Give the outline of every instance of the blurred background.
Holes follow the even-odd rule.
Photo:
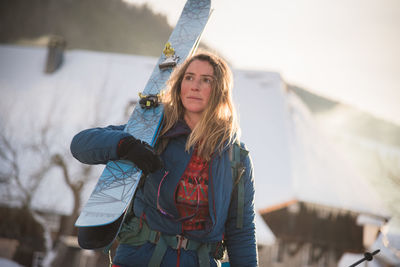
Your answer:
[[[346,1],[313,0],[243,1],[213,0],[214,11],[204,32],[200,47],[218,53],[230,63],[235,79],[234,97],[240,116],[243,140],[249,148],[255,168],[257,221],[257,232],[260,266],[348,266],[362,258],[365,251],[381,250],[367,266],[400,266],[400,106],[400,2],[396,0]],[[74,223],[102,170],[102,166],[85,166],[77,163],[69,153],[69,144],[74,134],[85,128],[126,122],[179,16],[186,1],[95,0],[3,0],[0,4],[0,266],[107,266],[108,257],[99,251],[81,250],[77,244]]]

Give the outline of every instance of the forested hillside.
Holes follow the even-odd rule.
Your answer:
[[[342,118],[343,121],[347,121],[347,125],[346,129],[352,133],[362,137],[374,140],[383,143],[392,147],[396,147],[400,148],[400,127],[394,123],[375,117],[368,113],[340,102],[318,95],[300,87],[293,85],[288,85],[288,88],[296,93],[308,107],[313,114],[317,116],[316,118],[322,119],[322,117],[318,117],[318,115],[330,113],[332,117],[339,111],[344,112]],[[323,117],[323,119],[327,119],[327,117]]]
[[[165,16],[153,13],[147,5],[139,6],[127,4],[121,0],[1,0],[0,5],[0,43],[31,43],[41,37],[52,35],[59,35],[65,38],[67,42],[67,49],[87,49],[101,51],[158,56],[172,29],[168,24]]]

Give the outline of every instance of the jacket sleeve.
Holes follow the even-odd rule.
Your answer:
[[[118,160],[117,149],[118,144],[121,139],[130,135],[129,133],[123,131],[126,125],[114,126],[111,125],[104,128],[95,128],[84,130],[75,135],[72,140],[70,147],[71,152],[74,157],[81,162],[87,164],[106,164],[109,160]]]
[[[225,235],[230,265],[233,266],[258,266],[258,261],[256,241],[255,230],[255,210],[254,201],[255,187],[254,183],[252,162],[248,154],[243,161],[246,170],[241,179],[244,179],[244,207],[242,228],[237,228],[236,223],[237,223],[238,189],[237,185],[234,188],[225,229]]]

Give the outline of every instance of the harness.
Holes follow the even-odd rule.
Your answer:
[[[152,267],[160,266],[164,255],[168,247],[170,247],[180,252],[180,249],[197,251],[200,266],[209,266],[209,254],[217,250],[219,242],[211,243],[204,243],[189,239],[188,239],[182,235],[170,235],[150,229],[150,228],[142,216],[141,218],[133,217],[126,226],[125,231],[120,233],[118,239],[121,244],[128,244],[132,246],[139,246],[149,242],[156,245],[148,266]]]
[[[155,267],[160,266],[164,255],[168,247],[176,249],[179,255],[181,249],[197,251],[198,258],[200,267],[210,267],[209,256],[211,253],[215,259],[222,259],[224,254],[225,246],[223,241],[212,243],[204,243],[189,239],[182,235],[168,235],[164,233],[150,229],[142,215],[140,218],[129,215],[124,226],[118,236],[118,241],[122,244],[128,244],[132,246],[139,246],[149,242],[155,244],[155,248],[149,263],[148,267]],[[245,167],[241,160],[241,156],[246,156],[249,152],[241,147],[239,143],[235,142],[230,148],[229,153],[229,158],[231,163],[232,171],[233,187],[231,201],[235,192],[237,192],[237,213],[236,228],[243,228],[244,202],[244,180],[241,178],[245,171]],[[111,244],[104,251],[110,253]]]

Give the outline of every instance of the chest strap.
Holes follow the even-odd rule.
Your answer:
[[[180,249],[197,251],[198,258],[200,267],[209,267],[210,263],[209,256],[211,252],[215,252],[218,243],[203,243],[189,239],[181,235],[168,235],[157,231],[151,230],[145,221],[135,217],[126,223],[119,236],[119,242],[122,244],[126,244],[134,246],[139,246],[144,244],[150,242],[156,245],[148,266],[153,267],[160,266],[164,255],[168,247],[178,250]]]

